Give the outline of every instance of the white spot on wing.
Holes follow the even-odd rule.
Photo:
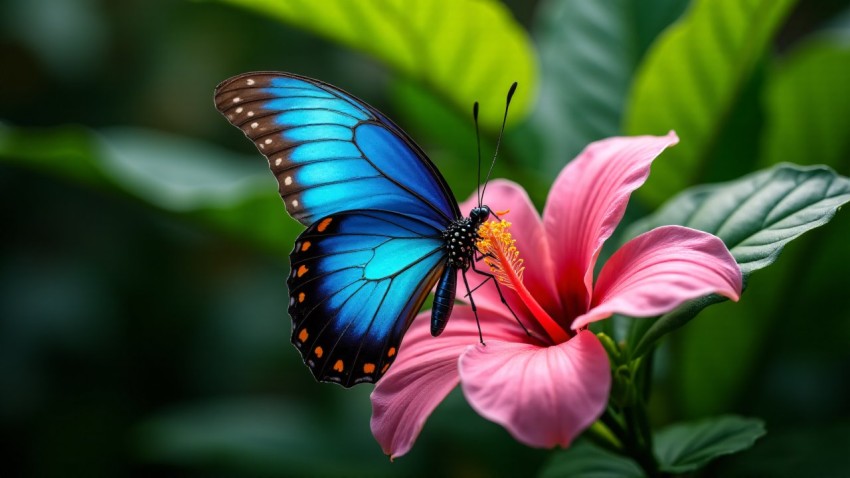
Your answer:
[[[267,138],[264,143],[268,145],[272,143],[272,139],[271,138]]]
[[[254,116],[254,112],[252,111],[248,111],[247,114],[248,117],[252,117]]]
[[[293,207],[297,207],[299,203],[298,200],[292,200],[291,204],[292,204]]]
[[[250,125],[252,129],[253,128],[257,128],[259,125],[259,123],[258,122],[254,122]]]
[[[243,110],[243,107],[239,106],[241,107],[236,108],[235,112],[238,114],[241,114]]]
[[[236,97],[232,99],[233,103],[237,103],[241,101],[241,98],[240,97]]]
[[[280,166],[280,165],[282,162],[282,157],[281,159],[280,157],[275,160],[275,166]]]
[[[247,79],[246,83],[250,86],[255,84],[255,83],[254,79]]]
[[[287,187],[288,186],[292,184],[292,180],[291,176],[287,176],[284,181],[284,183]]]

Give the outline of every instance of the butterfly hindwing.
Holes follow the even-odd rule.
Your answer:
[[[364,382],[374,382],[383,375],[396,356],[402,336],[441,274],[445,264],[441,232],[426,223],[402,214],[382,211],[355,211],[339,213],[320,219],[300,235],[291,256],[291,274],[288,281],[290,293],[290,314],[293,319],[292,343],[300,350],[305,361],[317,380],[335,382],[347,387]]]
[[[279,189],[288,212],[305,225],[342,211],[365,209],[397,211],[419,218],[441,229],[460,216],[457,204],[444,180],[435,167],[409,137],[381,113],[355,97],[323,82],[290,74],[259,72],[240,75],[221,83],[216,90],[216,106],[230,122],[241,129],[267,158],[279,184]]]

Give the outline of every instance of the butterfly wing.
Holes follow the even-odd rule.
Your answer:
[[[292,339],[317,380],[336,382],[348,387],[361,382],[373,382],[382,376],[397,354],[402,336],[445,267],[446,257],[441,234],[449,224],[460,217],[458,206],[442,176],[417,145],[405,133],[381,113],[348,93],[320,81],[284,73],[259,72],[240,75],[221,83],[215,91],[216,107],[231,123],[240,128],[268,160],[288,212],[309,228],[299,237],[291,256],[291,275],[288,281],[293,332]]]
[[[459,208],[442,176],[417,145],[398,127],[374,108],[337,88],[319,81],[286,73],[256,72],[235,76],[216,87],[215,106],[232,124],[240,128],[267,158],[271,169],[278,181],[280,194],[290,215],[306,225],[341,211],[367,209],[398,211],[425,221],[441,229],[460,216]]]
[[[446,265],[441,231],[424,222],[402,214],[384,211],[365,210],[338,213],[319,220],[304,231],[296,242],[291,258],[292,271],[288,281],[290,296],[289,312],[293,320],[292,340],[317,380],[335,382],[347,387],[364,382],[374,382],[382,376],[395,358],[403,335]]]

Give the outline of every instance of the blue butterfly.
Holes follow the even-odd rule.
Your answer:
[[[464,218],[448,185],[426,154],[394,123],[370,105],[327,83],[289,73],[251,72],[228,79],[215,88],[215,107],[248,137],[267,158],[289,215],[308,227],[297,239],[290,257],[289,312],[293,321],[292,341],[317,380],[338,383],[345,387],[380,379],[397,356],[402,337],[434,285],[438,283],[432,310],[431,335],[440,335],[450,317],[455,298],[457,272],[474,268],[478,227],[493,214],[488,207],[480,205]]]

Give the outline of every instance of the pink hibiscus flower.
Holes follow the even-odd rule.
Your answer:
[[[680,226],[659,227],[629,241],[605,263],[594,283],[594,267],[603,244],[620,221],[631,193],[647,179],[651,162],[667,147],[679,142],[673,131],[663,137],[648,136],[611,138],[591,144],[559,174],[551,190],[541,219],[522,187],[508,181],[496,180],[487,186],[485,202],[495,211],[509,210],[510,234],[503,223],[487,222],[484,244],[500,261],[476,265],[482,271],[493,265],[508,303],[531,332],[529,337],[517,324],[490,283],[473,293],[486,345],[479,344],[478,327],[470,306],[458,304],[443,334],[437,339],[430,335],[430,311],[415,319],[403,341],[396,362],[373,390],[371,430],[386,454],[396,458],[408,452],[430,413],[459,382],[467,401],[480,415],[505,427],[516,440],[533,447],[566,446],[604,412],[612,381],[607,353],[587,325],[617,313],[634,317],[649,317],[666,313],[687,300],[716,293],[737,301],[742,287],[741,271],[722,241],[713,235]],[[465,212],[476,206],[474,196],[460,207]]]

